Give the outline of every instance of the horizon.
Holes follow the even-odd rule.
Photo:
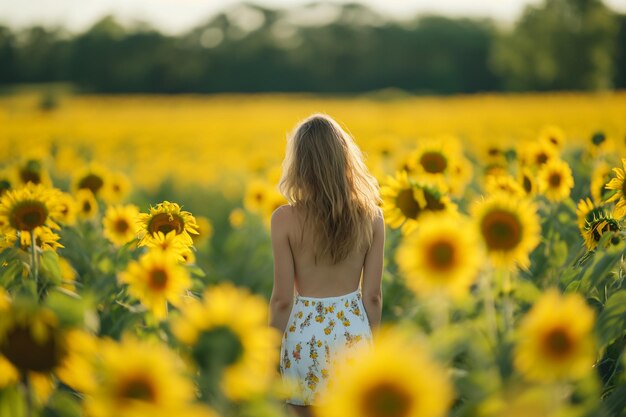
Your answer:
[[[13,30],[17,30],[38,25],[49,27],[61,27],[72,33],[83,32],[104,17],[110,15],[125,26],[141,23],[146,23],[158,31],[170,35],[179,35],[205,22],[221,12],[243,3],[274,9],[297,9],[307,5],[322,4],[331,4],[344,5],[350,3],[360,4],[370,8],[390,20],[402,20],[423,15],[434,14],[456,18],[489,18],[504,24],[511,24],[517,20],[526,6],[541,4],[544,0],[485,0],[481,2],[468,2],[464,0],[418,0],[412,1],[358,0],[354,1],[338,0],[323,2],[313,2],[309,0],[262,0],[250,1],[228,0],[216,0],[209,2],[202,0],[88,0],[79,2],[75,0],[57,0],[53,3],[42,0],[21,0],[19,7],[10,7],[8,3],[0,4],[0,24],[7,26]],[[616,12],[626,13],[626,0],[604,0],[605,4]]]

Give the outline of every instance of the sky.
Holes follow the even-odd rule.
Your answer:
[[[125,24],[138,20],[147,22],[161,31],[170,34],[178,34],[206,21],[213,15],[228,6],[239,3],[241,0],[20,0],[16,1],[0,0],[0,23],[16,28],[40,24],[47,26],[61,25],[73,32],[83,31],[104,15],[112,14]],[[483,16],[491,17],[506,23],[513,23],[527,4],[539,4],[543,0],[333,0],[339,3],[354,1],[367,5],[380,12],[398,18],[425,13],[437,13],[455,17],[462,16],[476,17]],[[248,0],[249,2],[270,7],[293,7],[311,2],[311,0]],[[607,6],[626,14],[626,0],[604,0]]]

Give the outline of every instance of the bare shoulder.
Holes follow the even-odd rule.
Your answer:
[[[294,213],[293,212],[293,207],[288,204],[285,204],[280,206],[274,210],[271,216],[271,221],[272,227],[284,227],[289,225],[292,221]]]
[[[376,214],[373,220],[374,227],[377,228],[384,227],[384,220],[383,211],[381,207],[378,207],[377,213]]]

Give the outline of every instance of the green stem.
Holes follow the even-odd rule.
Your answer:
[[[36,249],[36,243],[34,229],[30,230],[31,248],[31,254],[32,260],[31,271],[34,281],[38,287],[39,282],[38,281],[38,263]]]
[[[513,322],[513,304],[510,296],[512,287],[511,273],[508,269],[502,268],[500,272],[502,280],[503,305],[504,315],[504,333],[506,333],[512,328]]]
[[[34,415],[34,406],[33,395],[29,377],[27,371],[22,371],[22,386],[24,394],[25,400],[25,417],[30,417]]]
[[[484,307],[486,318],[488,334],[494,344],[497,343],[497,326],[495,305],[495,301],[493,296],[489,274],[483,273],[481,276],[481,284],[484,300]]]

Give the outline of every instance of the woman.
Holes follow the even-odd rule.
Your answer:
[[[360,345],[371,343],[372,329],[380,324],[382,304],[381,282],[385,233],[377,182],[369,173],[363,161],[361,152],[351,137],[328,115],[314,114],[299,124],[289,139],[279,188],[290,204],[275,209],[271,221],[271,236],[274,259],[274,285],[270,301],[270,324],[282,333],[280,368],[283,377],[296,385],[296,394],[287,401],[298,416],[310,415],[309,406],[317,403],[327,383],[337,352],[356,348]]]

